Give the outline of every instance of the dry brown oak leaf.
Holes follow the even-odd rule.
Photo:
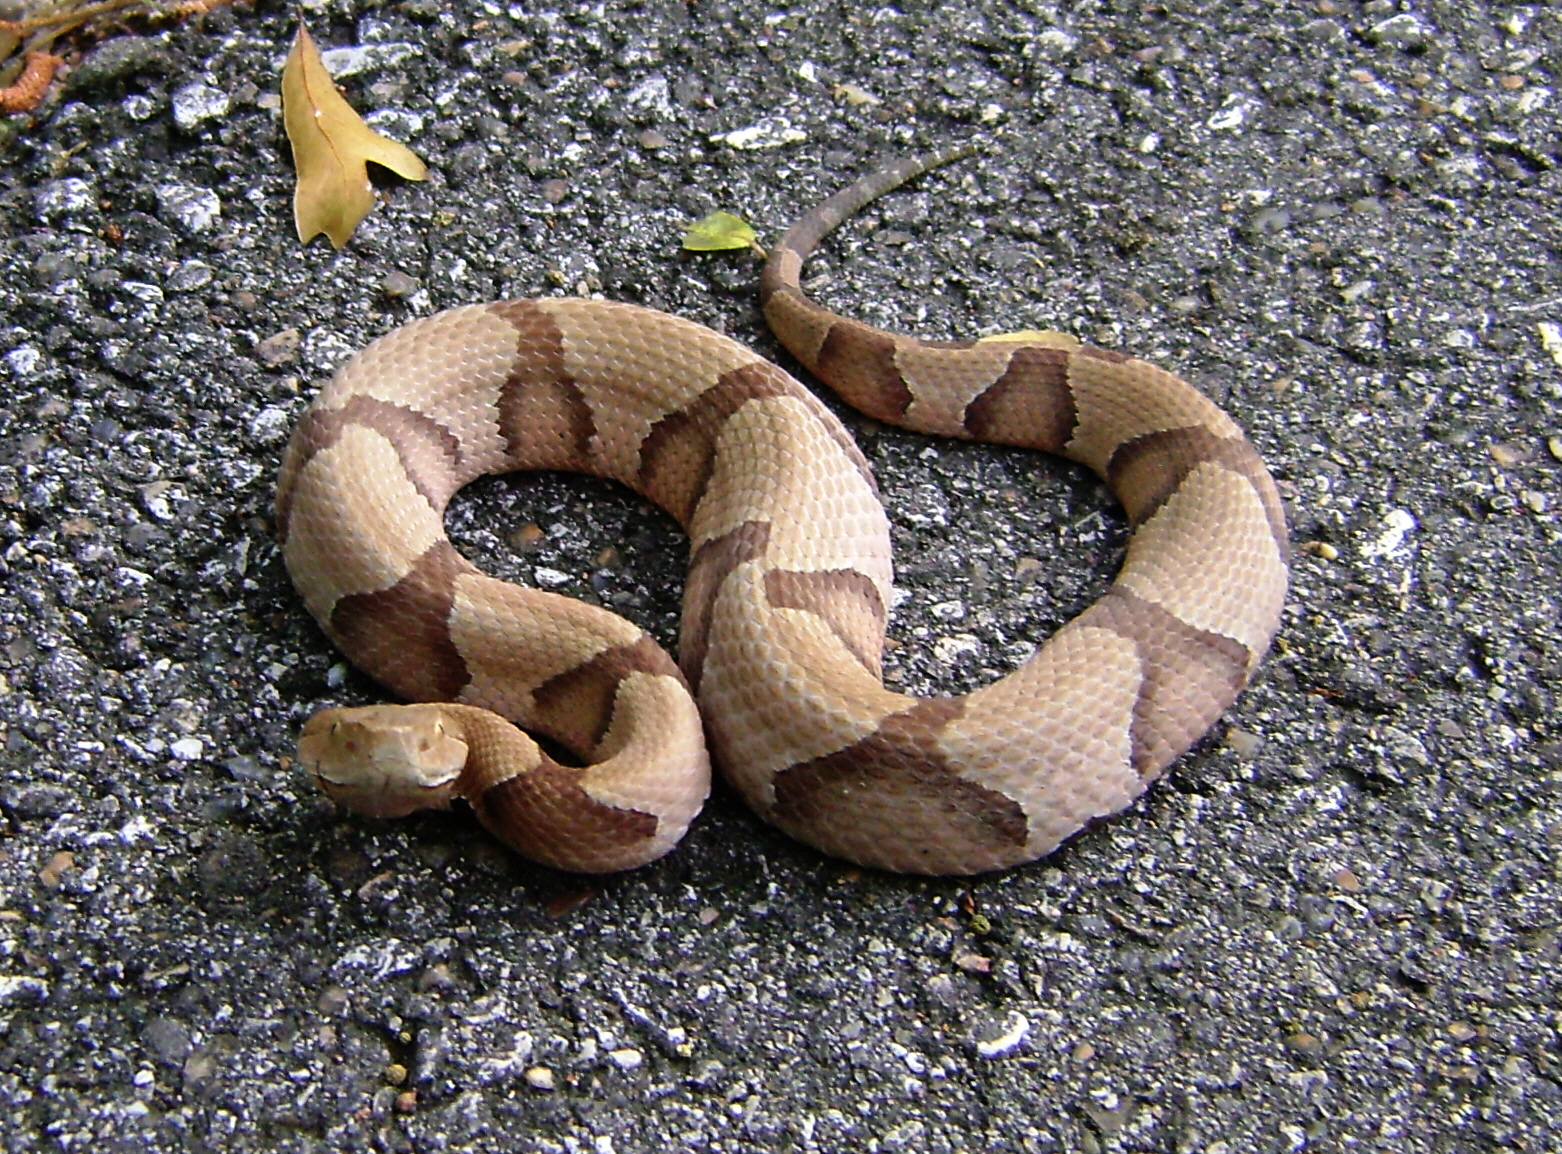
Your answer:
[[[301,23],[283,69],[281,83],[284,125],[292,149],[297,177],[294,201],[295,227],[303,244],[323,232],[339,250],[374,204],[374,192],[367,175],[366,162],[378,164],[409,180],[422,181],[426,176],[426,166],[410,149],[373,131],[343,98],[326,69],[314,41]]]

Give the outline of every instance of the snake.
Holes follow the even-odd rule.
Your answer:
[[[799,363],[863,415],[920,433],[1038,449],[1084,465],[1106,483],[1129,523],[1123,562],[1106,591],[1006,675],[965,695],[916,698],[885,687],[882,652],[893,591],[889,520],[868,462],[839,418],[801,382],[738,342],[689,320],[626,303],[564,296],[474,304],[415,319],[373,341],[334,373],[296,423],[280,472],[274,517],[286,567],[307,609],[350,662],[407,703],[324,709],[306,721],[296,758],[328,797],[363,816],[390,818],[463,799],[492,833],[522,854],[552,868],[591,873],[633,869],[670,851],[707,801],[713,764],[759,817],[825,854],[870,868],[925,875],[971,875],[1037,860],[1090,823],[1120,811],[1209,730],[1254,675],[1279,626],[1287,585],[1287,528],[1279,491],[1252,444],[1220,406],[1176,374],[1050,330],[958,341],[925,341],[872,327],[815,303],[802,288],[804,262],[827,233],[889,190],[970,150],[955,148],[881,164],[806,212],[771,250],[760,277],[760,301],[771,331]],[[487,576],[453,548],[442,523],[449,499],[475,477],[517,470],[572,470],[618,481],[673,515],[691,541],[675,661],[644,629],[596,605]]]

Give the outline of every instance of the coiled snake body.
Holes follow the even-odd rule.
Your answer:
[[[1045,854],[1091,819],[1121,809],[1207,729],[1247,682],[1276,630],[1286,585],[1284,516],[1272,480],[1242,432],[1213,402],[1169,372],[1056,334],[940,345],[892,335],[834,314],[804,297],[799,270],[820,237],[881,193],[955,155],[951,152],[878,168],[806,214],[774,249],[760,282],[770,327],[798,360],[865,414],[914,430],[1039,448],[1085,464],[1110,484],[1133,526],[1124,566],[1106,593],[1009,676],[964,697],[909,699],[882,686],[879,660],[892,583],[888,526],[869,468],[845,429],[805,387],[749,350],[700,325],[635,306],[576,299],[518,300],[459,308],[414,321],[374,342],[339,370],[300,420],[281,471],[276,513],[287,566],[310,611],[351,661],[405,699],[433,704],[322,711],[299,739],[300,759],[329,795],[362,812],[390,817],[464,796],[487,826],[523,854],[564,869],[626,869],[664,854],[682,835],[708,793],[709,749],[728,780],[761,816],[825,852],[868,866],[915,873],[964,874],[1006,867]],[[539,468],[588,472],[623,482],[672,513],[692,538],[677,665],[638,626],[590,605],[488,578],[457,554],[442,530],[445,504],[464,483],[486,473]],[[549,758],[517,725],[552,739],[584,764],[570,767]]]

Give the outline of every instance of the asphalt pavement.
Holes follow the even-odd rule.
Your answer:
[[[475,1151],[1472,1152],[1562,1150],[1562,531],[1562,229],[1558,222],[1562,13],[1545,4],[1347,2],[921,4],[604,3],[575,6],[316,0],[302,9],[351,101],[430,164],[425,184],[390,179],[346,249],[296,242],[277,84],[295,13],[269,2],[107,39],[84,54],[35,112],[0,119],[0,1137],[9,1151]],[[790,365],[759,320],[752,258],[681,253],[685,224],[717,207],[744,215],[765,239],[873,160],[964,140],[986,150],[888,197],[826,244],[807,271],[815,296],[850,316],[935,338],[1054,328],[1170,367],[1206,389],[1247,429],[1280,483],[1291,522],[1294,586],[1275,652],[1225,719],[1138,803],[1033,865],[974,879],[895,878],[831,861],[757,822],[723,787],[675,853],[629,875],[581,880],[522,862],[460,812],[378,823],[337,813],[292,763],[292,734],[316,706],[379,699],[333,652],[290,587],[274,541],[271,503],[282,446],[316,385],[353,349],[416,314],[506,295],[600,294],[694,317]],[[898,550],[889,680],[914,692],[955,692],[997,676],[1101,591],[1122,555],[1122,520],[1096,480],[1047,457],[915,437],[847,417],[882,483]],[[608,484],[550,476],[482,481],[456,502],[451,534],[488,571],[607,604],[674,642],[685,548],[673,522]]]

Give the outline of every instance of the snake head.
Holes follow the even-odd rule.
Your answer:
[[[310,717],[297,742],[298,758],[326,795],[353,811],[370,817],[395,818],[420,809],[447,807],[467,759],[468,748],[442,710],[434,705],[380,705],[349,709],[326,709]]]

